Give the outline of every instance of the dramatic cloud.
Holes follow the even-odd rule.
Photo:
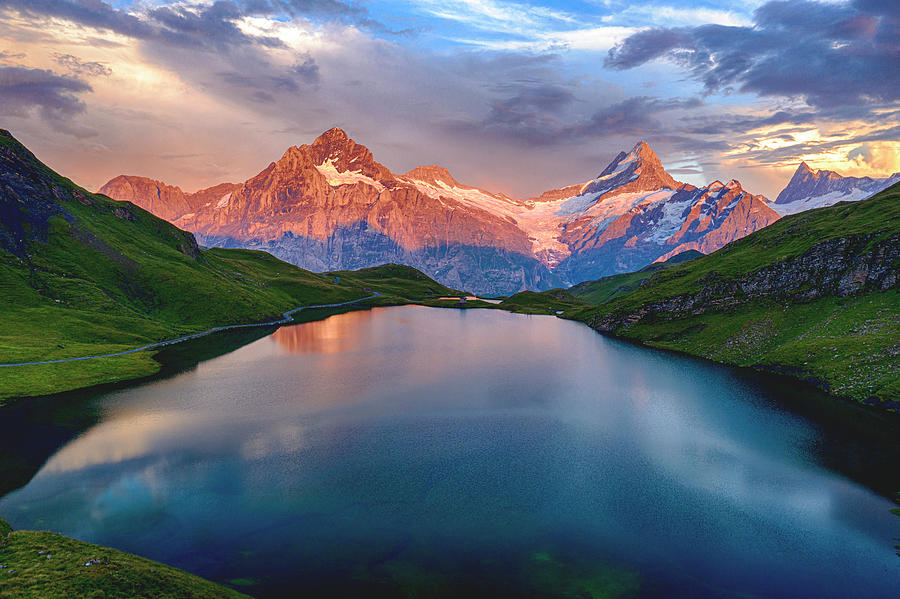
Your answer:
[[[618,152],[645,138],[671,167],[693,184],[738,176],[752,191],[775,195],[801,158],[814,166],[872,174],[890,166],[885,157],[900,139],[900,107],[897,102],[897,3],[858,0],[854,3],[770,2],[755,10],[739,0],[711,3],[616,1],[557,4],[535,0],[430,0],[417,3],[351,0],[0,0],[0,65],[30,73],[34,80],[4,87],[0,108],[5,124],[57,168],[92,187],[121,172],[144,174],[190,189],[252,176],[292,144],[307,143],[328,127],[341,126],[396,172],[424,163],[445,164],[462,181],[524,197],[595,175]]]
[[[76,96],[81,93],[91,91],[90,85],[76,78],[57,75],[47,70],[18,67],[0,67],[0,115],[9,116],[26,116],[34,112],[63,130],[78,135],[86,136],[94,132],[70,126],[69,119],[85,110],[85,103]]]
[[[6,114],[19,114],[34,109],[38,109],[49,115],[56,117],[67,117],[84,111],[85,104],[75,95],[92,90],[87,83],[75,78],[56,75],[50,71],[20,67],[0,67],[0,111]]]
[[[900,143],[889,143],[867,142],[850,151],[847,157],[859,167],[868,170],[873,170],[886,173],[900,171]]]
[[[674,110],[695,108],[703,105],[700,99],[662,99],[645,96],[634,96],[596,109],[585,117],[579,118],[562,114],[563,109],[569,107],[575,100],[573,93],[562,87],[530,84],[511,97],[493,103],[489,115],[482,122],[469,124],[470,127],[514,137],[530,143],[549,146],[608,137],[642,137],[652,133],[658,139],[667,128],[658,118],[661,113]]]
[[[0,0],[0,9],[12,9],[32,18],[55,17],[90,27],[106,30],[135,39],[156,40],[180,46],[216,49],[253,43],[265,46],[279,46],[284,44],[276,37],[246,34],[237,24],[240,19],[259,16],[286,17],[302,17],[337,21],[376,29],[383,32],[390,31],[380,23],[368,17],[365,8],[335,0],[217,0],[211,3],[197,1],[158,6],[147,10],[139,16],[100,0]]]
[[[802,97],[811,106],[828,109],[842,106],[881,105],[900,101],[900,79],[892,75],[900,64],[900,20],[896,3],[861,1],[851,4],[834,4],[810,1],[774,1],[759,7],[754,14],[754,26],[705,25],[694,27],[649,29],[632,35],[610,50],[605,65],[609,68],[622,70],[634,68],[655,59],[665,58],[689,70],[704,86],[708,92],[728,92],[732,90],[776,97]]]

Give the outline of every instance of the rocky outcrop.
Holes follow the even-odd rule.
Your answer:
[[[23,148],[18,151],[12,143],[14,139],[8,131],[0,129],[0,140],[10,140],[8,144],[0,143],[0,191],[0,249],[27,260],[30,242],[46,240],[50,217],[58,216],[70,221],[75,217],[54,200],[69,198],[69,191],[52,178],[39,176],[41,166],[35,158]]]
[[[686,316],[733,309],[742,305],[765,300],[807,302],[824,297],[844,297],[868,291],[885,290],[897,287],[900,280],[900,234],[873,241],[872,236],[860,235],[826,241],[815,245],[798,257],[773,264],[737,278],[726,277],[714,271],[706,275],[697,282],[697,291],[643,304],[639,308],[600,315],[589,322],[590,326],[602,332],[614,332],[640,321],[672,320]]]

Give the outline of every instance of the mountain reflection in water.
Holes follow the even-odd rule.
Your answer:
[[[328,354],[355,350],[360,344],[360,333],[372,324],[372,310],[359,310],[331,317],[324,320],[311,322],[298,325],[280,327],[271,337],[277,343],[292,353],[303,354]]]

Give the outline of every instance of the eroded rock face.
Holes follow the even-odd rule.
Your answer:
[[[196,210],[201,206],[213,200],[217,200],[235,188],[236,184],[224,183],[190,194],[185,192],[176,186],[171,186],[159,181],[144,177],[128,175],[121,175],[114,178],[101,187],[98,192],[120,201],[129,201],[165,220],[173,221]]]
[[[37,159],[23,148],[17,152],[13,145],[0,144],[0,218],[0,248],[20,258],[27,258],[29,243],[33,240],[45,240],[51,216],[59,216],[71,222],[74,218],[71,214],[51,198],[63,200],[73,196],[49,177],[42,176],[37,166]],[[0,129],[0,138],[14,139],[8,131]],[[88,200],[82,193],[80,200]]]
[[[370,150],[333,128],[308,145],[290,147],[279,160],[241,185],[226,184],[191,194],[155,181],[119,176],[101,189],[111,197],[131,201],[198,235],[201,243],[261,248],[300,266],[314,270],[366,267],[392,261],[418,267],[442,283],[480,293],[510,293],[526,289],[546,289],[643,267],[655,260],[692,248],[708,253],[779,218],[761,197],[746,193],[737,182],[697,188],[679,183],[668,174],[649,145],[641,141],[629,153],[621,152],[596,178],[522,201],[462,184],[440,165],[421,166],[397,176],[375,160]]]
[[[900,259],[900,236],[895,235],[872,244],[872,236],[852,236],[816,244],[799,257],[776,263],[734,280],[713,272],[699,280],[696,292],[645,304],[635,311],[609,313],[591,322],[591,326],[603,332],[613,332],[648,317],[658,320],[668,320],[694,314],[719,311],[756,301],[770,300],[810,301],[824,297],[844,297],[868,291],[893,289],[898,286],[898,273],[895,265]]]

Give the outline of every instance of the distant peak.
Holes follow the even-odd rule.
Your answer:
[[[808,172],[812,174],[813,171],[805,161],[802,161],[798,167],[797,172],[804,173]]]
[[[455,186],[459,186],[459,183],[456,181],[447,168],[436,165],[420,165],[406,173],[406,177],[431,183],[443,182]]]

